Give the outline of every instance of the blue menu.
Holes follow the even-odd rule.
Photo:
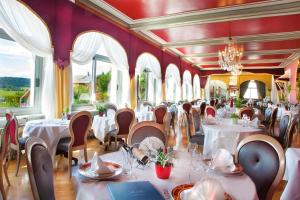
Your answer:
[[[140,181],[138,182],[127,182],[109,183],[107,186],[109,191],[112,198],[112,200],[164,200],[163,196],[159,193],[149,181]]]

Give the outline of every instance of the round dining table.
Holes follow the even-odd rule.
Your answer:
[[[99,200],[97,199],[106,200],[112,199],[106,184],[113,182],[138,181],[149,181],[162,195],[167,200],[172,200],[171,192],[174,187],[183,184],[193,184],[199,181],[203,178],[207,178],[208,177],[216,179],[221,183],[226,193],[230,195],[233,199],[254,200],[258,200],[255,185],[247,174],[226,176],[214,172],[201,169],[197,170],[193,170],[190,165],[192,158],[188,152],[182,151],[176,151],[171,175],[169,179],[159,179],[156,175],[153,162],[148,166],[140,167],[133,167],[132,174],[128,175],[122,174],[119,178],[114,180],[100,181],[88,179],[78,173],[78,167],[73,167],[73,182],[75,186],[76,196],[76,200]],[[108,161],[117,163],[122,166],[124,164],[122,151],[118,151],[100,156],[103,161]]]
[[[98,139],[102,142],[106,141],[105,140],[106,135],[110,132],[116,129],[115,120],[113,115],[113,117],[107,116],[103,116],[95,115],[93,119],[92,126],[93,131],[96,138]]]
[[[61,138],[70,137],[69,124],[69,120],[53,119],[42,119],[40,120],[34,120],[26,122],[25,127],[24,126],[22,137],[26,138],[27,137],[38,137],[42,139],[43,139],[47,146],[47,148],[51,156],[53,162],[54,162],[54,158],[56,154],[56,150],[58,143]]]
[[[214,124],[208,124],[204,121],[202,125],[204,134],[205,135],[204,140],[203,154],[207,156],[211,156],[213,152],[216,148],[223,148],[228,150],[233,155],[235,156],[238,143],[247,136],[255,134],[265,134],[265,128],[263,127],[260,128],[253,125],[243,125],[242,120],[238,120],[238,124],[232,124],[231,119],[225,118],[218,118]]]

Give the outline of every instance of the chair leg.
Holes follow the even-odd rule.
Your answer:
[[[4,188],[3,179],[2,170],[0,170],[0,187],[1,195],[3,200],[6,200],[6,193]]]
[[[21,158],[20,160],[21,154],[21,150],[19,150],[21,149],[17,150],[17,164],[16,169],[15,176],[19,176],[18,175],[20,164],[20,162]]]
[[[84,151],[84,157],[86,164],[88,162],[87,153],[87,148],[85,146]]]
[[[68,155],[68,168],[69,178],[71,178],[72,174],[72,152],[73,151],[69,150]]]
[[[117,136],[115,136],[115,150],[117,150]]]

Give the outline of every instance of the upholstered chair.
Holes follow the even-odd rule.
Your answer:
[[[298,124],[298,117],[293,119],[292,120],[289,127],[286,135],[284,148],[286,149],[290,147],[291,147],[292,142],[293,138],[293,135],[295,131]]]
[[[240,111],[240,118],[242,118],[244,114],[250,118],[250,120],[252,120],[254,115],[254,110],[252,108],[246,107],[244,109],[243,107]]]
[[[167,107],[163,105],[155,107],[154,112],[154,121],[159,124],[164,124],[165,120],[166,122],[167,112]]]
[[[165,131],[163,127],[157,123],[149,121],[145,121],[135,124],[130,130],[130,132],[128,136],[128,144],[131,145],[142,142],[145,138],[150,137],[154,137],[159,138],[167,147],[167,137]]]
[[[71,118],[69,126],[70,133],[70,137],[60,139],[60,140],[57,146],[57,154],[61,154],[68,158],[69,163],[68,165],[69,177],[71,177],[72,169],[71,170],[72,164],[72,159],[73,151],[82,150],[84,151],[84,158],[86,163],[88,159],[87,156],[87,136],[90,129],[91,125],[92,118],[90,112],[86,111],[82,111],[77,113]]]
[[[275,137],[274,138],[281,144],[284,149],[286,144],[286,139],[288,132],[288,128],[290,124],[291,119],[291,115],[290,114],[286,114],[282,116],[280,120],[279,125],[278,134],[273,136]]]
[[[215,104],[215,100],[213,99],[211,100],[210,101],[210,106],[213,106],[214,108]]]
[[[202,118],[205,114],[206,104],[205,102],[202,102],[200,106],[200,114]]]
[[[27,141],[25,147],[27,167],[31,188],[33,194],[34,200],[55,200],[53,170],[52,160],[46,145],[44,141],[40,138],[34,137],[30,137]]]
[[[201,130],[200,127],[200,125],[197,121],[199,117],[198,112],[194,110],[192,113],[187,115],[188,124],[187,129],[188,146],[195,144],[199,146],[203,146],[204,142],[204,135],[201,134],[201,132],[196,132],[197,129]],[[195,121],[196,119],[196,122]],[[199,122],[200,124],[200,121]],[[195,125],[196,124],[196,127]]]
[[[201,134],[201,120],[199,112],[194,108],[192,108],[193,125],[194,126],[193,130],[194,129],[195,134]]]
[[[190,103],[186,102],[187,103],[183,103],[182,107],[184,111],[188,114],[192,113],[191,112],[192,106]]]
[[[217,116],[216,115],[216,111],[214,107],[212,106],[206,106],[205,111],[205,117],[206,117],[210,115],[213,117]]]
[[[268,130],[270,135],[274,135],[274,130],[277,117],[278,108],[276,108],[278,107],[274,108],[272,112],[270,124]]]
[[[5,189],[4,190],[3,172],[8,186],[10,186],[10,182],[8,178],[8,173],[7,173],[9,161],[8,149],[9,145],[9,131],[8,131],[11,121],[12,120],[7,120],[6,124],[1,135],[1,144],[0,163],[1,163],[0,170],[0,189],[2,197],[3,200],[5,200],[7,199]]]
[[[124,108],[118,110],[115,116],[116,131],[112,132],[108,135],[108,145],[110,145],[112,140],[113,137],[114,139],[115,145],[115,149],[116,151],[117,147],[118,138],[125,139],[125,143],[127,140],[130,129],[134,123],[136,119],[135,118],[135,114],[133,110],[128,108]]]
[[[271,123],[272,109],[273,108],[270,107],[266,108],[265,113],[265,118],[263,122],[263,124],[267,127],[269,127],[270,123]]]
[[[175,129],[177,121],[177,117],[178,111],[176,104],[172,104],[170,107],[169,112],[170,110],[171,117],[170,124],[175,134]]]
[[[266,135],[258,134],[260,135],[252,135],[247,137],[240,142],[238,146],[237,151],[236,162],[240,164],[243,168],[245,173],[250,177],[255,184],[257,193],[260,200],[271,200],[275,189],[282,179],[284,173],[285,167],[285,159],[284,152],[281,146],[278,141],[271,137]]]
[[[117,111],[117,106],[114,104],[110,103],[106,103],[104,107],[106,108],[106,113],[105,113],[106,115],[106,117],[109,111],[113,111],[115,114]]]
[[[9,126],[7,131],[9,132],[10,138],[10,145],[9,143],[10,149],[11,149],[17,152],[17,164],[16,169],[15,176],[17,176],[19,171],[21,158],[22,152],[22,150],[25,150],[25,143],[27,138],[19,138],[18,133],[18,121],[14,115],[9,116],[9,114],[6,115],[7,120],[11,119],[10,120]]]

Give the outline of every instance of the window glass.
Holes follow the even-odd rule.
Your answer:
[[[244,95],[244,98],[251,99],[258,99],[258,95],[257,86],[255,82],[254,81],[250,81],[247,89]]]
[[[15,108],[29,108],[33,107],[35,98],[34,99],[35,88],[34,84],[35,76],[35,56],[30,52],[14,41],[13,40],[0,38],[0,108],[8,108],[6,109]]]

